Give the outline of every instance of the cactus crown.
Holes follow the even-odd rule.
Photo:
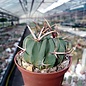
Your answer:
[[[42,68],[54,67],[54,66],[59,64],[63,62],[62,61],[65,59],[65,55],[69,53],[71,51],[68,51],[69,46],[68,48],[69,43],[63,39],[64,38],[57,36],[59,35],[56,31],[52,31],[50,26],[48,24],[48,28],[43,27],[39,33],[37,37],[37,35],[34,35],[34,34],[29,26],[27,26],[29,29],[31,33],[31,34],[26,37],[23,42],[23,48],[25,49],[25,53],[24,51],[23,56],[25,60],[26,61],[34,65],[35,67]]]

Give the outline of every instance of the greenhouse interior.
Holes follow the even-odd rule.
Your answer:
[[[0,86],[48,86],[44,83],[46,83],[50,86],[86,86],[86,0],[0,0]],[[53,75],[54,73],[60,75],[57,73],[64,70],[67,69],[63,75],[63,79],[60,81],[58,81],[62,84],[57,84],[57,81],[54,81],[54,77]],[[24,71],[22,74],[21,71],[22,70],[31,72],[31,74],[24,76],[23,75]],[[24,79],[26,76],[30,78],[34,78],[28,80],[28,85]],[[52,55],[52,59],[50,56],[51,59],[47,58],[46,59],[47,55]],[[39,76],[35,77],[36,74],[39,75],[43,74],[39,80]],[[21,52],[18,57],[16,54],[21,50]],[[43,53],[43,58],[40,58],[39,55],[42,55]],[[14,62],[14,59],[16,55],[16,62]],[[54,62],[53,57],[55,57],[55,63],[52,62]],[[35,81],[33,79],[36,79],[38,78],[38,81]],[[46,45],[42,43],[46,41]],[[64,47],[66,48],[59,48],[60,46]],[[45,76],[48,76],[45,80],[44,79]],[[72,60],[72,63],[69,58],[69,56]],[[49,49],[51,48],[53,48],[53,45],[55,49]],[[52,80],[51,78],[47,78],[50,77],[53,76]],[[42,80],[43,78],[43,83],[43,85],[41,80]],[[49,73],[50,76],[46,75]],[[59,41],[54,40],[56,39],[59,40]],[[64,39],[66,41],[61,41]],[[46,62],[49,60],[51,62]],[[25,64],[25,61],[29,61],[27,62]],[[52,64],[54,66],[51,68]],[[21,68],[19,70],[19,67],[23,67]],[[49,48],[48,48],[49,45],[51,47]],[[37,62],[34,60],[33,59],[37,60]],[[54,43],[50,43],[50,41],[52,42]],[[70,42],[70,44],[66,43]],[[30,57],[30,56],[34,58],[30,58]],[[55,64],[60,63],[57,65]],[[26,38],[26,40],[23,39]],[[17,63],[18,67],[16,65]],[[28,67],[25,66],[28,65]],[[58,76],[56,75],[58,79]],[[48,81],[46,82],[44,82],[44,81]],[[31,36],[32,38],[29,37]],[[65,45],[67,44],[68,46]],[[40,49],[39,51],[37,50]],[[23,56],[20,55],[22,54]],[[36,58],[38,55],[37,59]],[[70,62],[70,67],[69,65]],[[47,67],[49,66],[50,68]]]

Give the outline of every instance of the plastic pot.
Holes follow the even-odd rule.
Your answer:
[[[24,82],[25,85],[23,86],[62,86],[62,84],[63,78],[65,73],[68,69],[70,67],[72,58],[70,56],[70,62],[68,66],[68,67],[65,68],[57,72],[53,73],[46,73],[42,74],[44,73],[39,73],[31,72],[27,70],[26,70],[17,64],[16,59],[17,55],[21,52],[18,52],[15,57],[14,60],[14,61],[21,73],[23,78]]]

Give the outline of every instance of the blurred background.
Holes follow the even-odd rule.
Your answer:
[[[14,57],[18,49],[16,46],[17,45],[22,45],[22,42],[25,36],[29,34],[29,30],[28,32],[26,25],[29,24],[33,31],[35,31],[39,29],[38,26],[42,26],[45,19],[47,19],[47,20],[51,26],[55,24],[56,24],[54,28],[55,29],[63,36],[68,38],[67,39],[73,43],[73,45],[74,47],[77,43],[77,47],[73,49],[75,50],[72,54],[72,60],[73,60],[70,68],[67,72],[64,77],[63,85],[66,86],[86,86],[86,0],[0,0],[0,86],[24,86],[22,78],[19,72],[15,66],[13,60]],[[19,81],[21,83],[18,85]]]

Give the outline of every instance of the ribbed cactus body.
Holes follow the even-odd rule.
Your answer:
[[[56,38],[55,41],[57,50],[55,51],[60,52],[65,52],[66,50],[66,42],[61,38]],[[64,58],[64,54],[58,54],[58,64],[62,62]]]
[[[50,35],[45,37],[39,41],[38,41],[34,39],[32,39],[34,38],[30,35],[26,37],[23,42],[23,48],[26,49],[26,50],[23,55],[24,59],[28,62],[32,64],[36,67],[40,68],[41,67],[48,67],[46,66],[51,67],[52,67],[56,64],[58,64],[62,62],[64,58],[64,55],[60,54],[62,55],[56,55],[51,52],[54,52],[56,49],[56,52],[65,52],[66,50],[66,45],[65,41],[61,38],[51,38],[51,36]]]

